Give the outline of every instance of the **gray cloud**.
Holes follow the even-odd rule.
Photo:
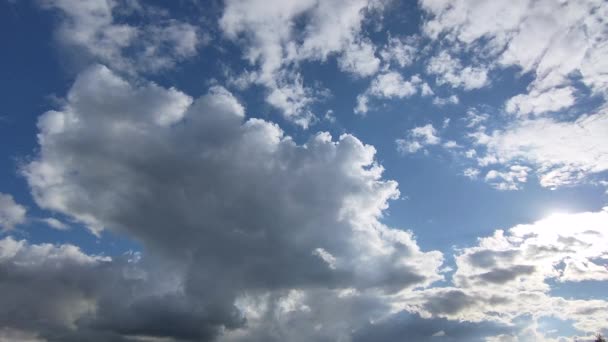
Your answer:
[[[375,149],[346,134],[335,140],[327,133],[316,134],[305,145],[297,145],[274,124],[258,119],[245,120],[244,107],[223,87],[212,87],[208,94],[196,100],[174,89],[164,89],[152,83],[132,85],[103,66],[94,66],[80,75],[69,92],[65,106],[40,116],[40,154],[23,169],[38,205],[76,220],[97,234],[106,229],[127,235],[143,243],[148,261],[137,269],[145,275],[134,280],[121,278],[118,265],[110,276],[94,271],[96,281],[78,283],[67,293],[93,292],[87,300],[90,310],[73,314],[62,326],[76,325],[78,333],[125,338],[136,336],[165,337],[187,340],[208,340],[218,335],[236,339],[239,332],[260,333],[277,321],[262,319],[241,303],[247,299],[266,300],[267,306],[283,308],[289,293],[298,293],[308,311],[297,310],[303,336],[333,340],[374,315],[387,314],[390,310],[386,302],[392,293],[429,285],[442,277],[437,273],[442,261],[441,252],[421,252],[410,232],[385,227],[379,220],[389,200],[398,197],[397,183],[382,179],[382,169],[374,160]],[[331,328],[316,330],[319,319],[332,311],[341,319]],[[336,303],[337,308],[350,306],[357,312],[350,314],[347,309],[333,309],[325,303]],[[272,335],[275,341],[286,340],[285,332]],[[105,284],[86,292],[89,284]],[[49,337],[60,330],[45,328]],[[41,302],[40,308],[53,310]]]

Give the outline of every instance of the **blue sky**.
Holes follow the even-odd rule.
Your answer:
[[[8,271],[0,283],[0,340],[55,341],[391,341],[408,333],[423,341],[566,341],[608,331],[608,268],[608,127],[607,2],[598,0],[578,1],[525,0],[478,3],[469,0],[219,1],[67,0],[5,1],[0,2],[0,38],[5,52],[0,57],[0,91],[4,94],[0,120],[0,265]]]

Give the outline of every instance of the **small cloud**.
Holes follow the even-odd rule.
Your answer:
[[[463,175],[468,178],[471,179],[476,179],[480,173],[480,170],[473,168],[468,168],[464,170]]]
[[[429,145],[436,145],[440,143],[441,139],[437,136],[437,132],[432,124],[428,124],[424,126],[415,127],[409,131],[407,139],[398,139],[395,141],[397,145],[397,150],[402,153],[415,153],[420,150]]]
[[[49,217],[50,218],[45,218],[40,220],[45,223],[50,227],[59,230],[69,230],[70,227],[66,224],[59,220],[55,218]]]
[[[437,332],[432,335],[432,337],[442,337],[446,336],[446,333],[442,330],[441,330]]]
[[[455,95],[451,95],[451,96],[444,98],[439,97],[435,97],[433,100],[433,104],[439,106],[443,106],[451,104],[458,104],[459,102],[459,98]]]

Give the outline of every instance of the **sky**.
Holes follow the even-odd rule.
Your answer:
[[[0,0],[0,280],[0,341],[42,342],[335,341],[343,342],[434,341],[470,342],[591,341],[596,333],[608,334],[608,4],[603,0],[411,0],[85,0]]]

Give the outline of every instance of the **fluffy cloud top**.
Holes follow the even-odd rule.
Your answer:
[[[248,302],[264,301],[270,309],[284,300],[281,294],[296,291],[299,297],[314,301],[342,301],[343,291],[352,291],[349,301],[365,301],[379,310],[357,312],[357,322],[372,314],[386,314],[390,311],[384,298],[397,291],[426,286],[440,279],[441,253],[420,251],[410,232],[387,227],[378,221],[389,200],[399,196],[396,182],[382,179],[382,168],[374,160],[375,150],[351,135],[343,135],[335,142],[328,133],[319,133],[303,145],[297,145],[274,124],[258,119],[244,120],[244,107],[224,87],[212,87],[208,94],[194,101],[178,90],[162,88],[152,83],[133,85],[101,66],[94,66],[80,75],[69,92],[64,107],[41,115],[39,122],[40,155],[23,169],[39,206],[65,215],[87,226],[95,233],[108,229],[125,234],[142,242],[151,256],[179,266],[174,269],[174,281],[165,288],[162,296],[141,302],[126,298],[124,310],[112,314],[125,319],[124,326],[106,317],[90,317],[90,324],[102,330],[128,335],[136,333],[147,336],[193,338],[200,335],[179,336],[168,330],[151,330],[153,316],[130,317],[156,302],[165,303],[167,296],[180,296],[171,304],[185,320],[199,319],[210,335],[225,329],[262,329],[258,325],[271,324],[260,318],[249,326],[242,325],[250,310]],[[334,337],[355,322],[345,318],[344,327],[317,331]],[[190,305],[197,305],[203,318],[190,317],[184,310],[191,310]],[[284,341],[285,335],[279,334],[271,338]],[[145,268],[145,272],[158,273],[156,268]],[[180,298],[191,303],[184,308]],[[321,319],[311,314],[310,320]]]

